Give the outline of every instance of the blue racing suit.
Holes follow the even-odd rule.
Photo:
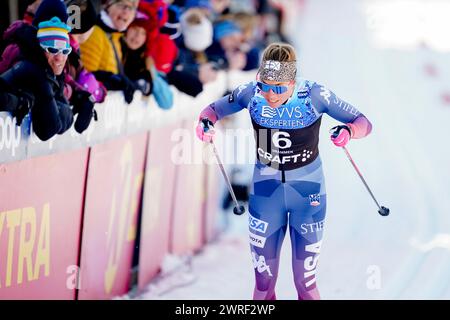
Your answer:
[[[321,162],[318,147],[321,118],[324,113],[349,126],[352,133],[352,138],[362,138],[371,132],[371,125],[367,118],[351,105],[340,99],[328,89],[314,82],[302,79],[297,81],[294,92],[284,104],[277,108],[269,107],[255,81],[238,87],[230,94],[216,101],[203,110],[200,117],[207,117],[214,122],[222,118],[245,108],[250,113],[256,141],[256,162],[250,191],[249,208],[249,238],[256,281],[253,299],[276,299],[275,288],[278,271],[281,246],[289,224],[292,249],[292,264],[295,285],[300,299],[320,299],[316,283],[316,271],[322,240],[326,209],[326,194]]]

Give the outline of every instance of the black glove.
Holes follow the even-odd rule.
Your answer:
[[[92,96],[90,92],[83,90],[78,90],[74,91],[70,99],[70,103],[74,106],[72,110],[74,115],[80,112],[84,106],[87,101],[89,101],[93,104],[95,102],[95,98]]]
[[[137,89],[141,91],[144,96],[148,96],[152,94],[153,90],[153,80],[150,71],[146,70],[141,72],[140,72],[138,76],[135,79],[134,83]]]
[[[141,91],[144,96],[148,96],[151,95],[152,91],[152,83],[147,81],[144,79],[140,79],[134,82],[137,89]]]
[[[351,137],[351,132],[349,127],[346,125],[339,125],[331,128],[329,132],[331,133],[333,138],[335,138],[340,134],[341,130],[347,130]]]
[[[206,118],[202,118],[201,121],[201,123],[203,127],[204,132],[206,132],[214,128],[214,124],[210,119]]]
[[[56,100],[57,108],[58,106],[59,118],[61,123],[61,127],[59,131],[58,130],[58,134],[62,134],[68,130],[69,130],[73,123],[73,118],[74,120],[72,109],[71,111],[70,105],[65,103],[66,102]]]
[[[123,91],[125,100],[128,104],[132,102],[135,90],[137,89],[134,83],[127,77],[123,75],[119,74],[113,74],[112,72],[104,71],[95,71],[93,73],[97,80],[102,82],[107,89],[107,90],[118,91],[118,90]]]
[[[17,104],[16,108],[12,113],[13,117],[16,117],[16,124],[20,126],[25,116],[29,113],[31,109],[34,105],[34,100],[35,100],[34,96],[30,93],[21,90],[17,90],[19,91],[15,94],[17,98]]]
[[[124,95],[125,101],[129,104],[133,101],[134,93],[135,92],[137,88],[135,84],[127,77],[125,76],[121,76],[122,78],[122,86],[123,84],[122,90]]]
[[[94,114],[94,110],[95,98],[87,91],[80,90],[74,92],[71,99],[71,103],[74,105],[72,110],[74,115],[78,114],[77,118],[74,125],[75,130],[79,133],[81,133],[88,128],[89,125]]]
[[[105,82],[104,83],[105,87],[109,90],[119,90],[123,91],[124,96],[125,100],[128,104],[132,102],[134,95],[135,90],[137,89],[135,85],[128,77],[118,74],[114,74]]]
[[[97,80],[103,83],[107,90],[121,90],[121,79],[120,75],[113,74],[113,72],[97,70],[99,71],[92,72]]]

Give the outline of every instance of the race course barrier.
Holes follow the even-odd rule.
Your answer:
[[[204,163],[203,158],[208,152],[207,146],[196,138],[194,130],[199,111],[237,85],[253,80],[256,73],[228,73],[221,71],[217,80],[205,86],[204,91],[194,98],[181,93],[174,88],[174,106],[169,110],[160,110],[153,98],[136,93],[132,104],[126,105],[121,92],[110,92],[104,103],[96,105],[99,121],[94,121],[81,136],[72,129],[43,143],[33,134],[29,116],[25,117],[22,125],[18,127],[8,113],[0,112],[0,299],[109,299],[128,293],[132,284],[137,284],[139,289],[145,288],[159,272],[164,257],[168,254],[195,254],[216,237],[219,229],[217,216],[220,190],[214,187],[221,178],[217,165]],[[138,278],[133,280],[133,261],[138,261]]]

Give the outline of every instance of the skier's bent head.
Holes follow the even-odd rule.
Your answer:
[[[282,43],[272,43],[265,49],[260,67],[258,71],[258,80],[257,85],[261,94],[265,99],[270,107],[277,108],[288,100],[291,96],[294,90],[297,70],[295,49],[291,45]]]

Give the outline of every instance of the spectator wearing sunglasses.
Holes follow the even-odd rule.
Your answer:
[[[345,146],[349,141],[367,136],[371,131],[371,124],[367,118],[353,106],[337,97],[333,92],[318,83],[297,77],[296,54],[293,47],[284,43],[273,43],[266,48],[258,72],[257,80],[240,86],[230,94],[212,103],[201,112],[196,132],[200,140],[207,142],[213,141],[214,133],[214,123],[227,116],[245,109],[249,112],[255,134],[256,144],[256,160],[249,198],[249,225],[251,253],[255,276],[254,299],[276,299],[275,286],[277,278],[282,243],[289,226],[292,251],[292,265],[295,285],[299,299],[321,299],[316,281],[316,269],[322,244],[327,200],[321,161],[318,148],[319,134],[322,116],[326,114],[343,124],[333,128],[332,142],[339,147]]]
[[[26,59],[19,62],[1,76],[2,80],[11,87],[19,91],[30,93],[34,98],[34,103],[31,109],[31,117],[33,129],[38,138],[44,141],[49,139],[57,134],[61,134],[68,130],[73,122],[73,114],[69,104],[64,95],[64,76],[63,72],[68,55],[71,51],[69,36],[70,28],[56,16],[47,21],[44,21],[38,24],[37,39],[39,44],[40,50],[33,61]]]
[[[41,58],[40,52],[41,50],[36,36],[38,24],[43,21],[49,20],[54,16],[58,17],[61,21],[66,22],[68,18],[66,5],[60,0],[46,0],[40,1],[36,0],[33,4],[29,6],[23,20],[18,20],[13,22],[4,33],[3,38],[7,46],[3,52],[0,61],[0,74],[4,72],[23,59],[31,60],[33,61]]]

